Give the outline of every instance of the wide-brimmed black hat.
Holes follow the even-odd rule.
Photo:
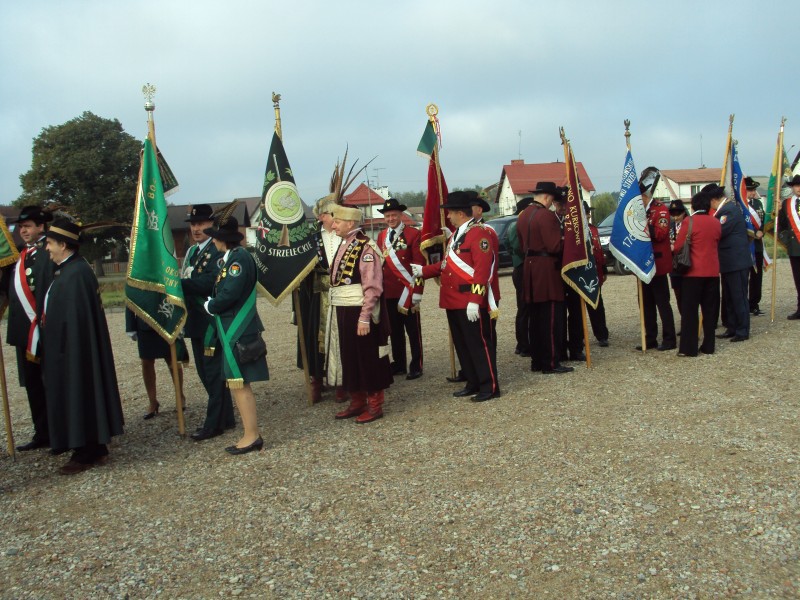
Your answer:
[[[67,243],[79,245],[80,241],[81,226],[76,223],[67,219],[58,219],[53,222],[46,234],[46,237],[59,241]]]
[[[800,174],[796,174],[792,179],[787,181],[785,185],[789,187],[800,185]]]
[[[472,194],[467,191],[456,191],[448,194],[446,202],[440,206],[440,208],[449,209],[455,209],[462,210],[468,213],[471,213],[471,204],[475,196],[474,191]]]
[[[700,190],[707,194],[712,199],[714,199],[726,196],[725,188],[713,183],[709,183]]]
[[[549,194],[553,196],[557,199],[559,199],[562,193],[562,188],[558,186],[552,181],[539,181],[535,189],[528,191],[534,195],[539,194]]]
[[[208,204],[198,204],[192,206],[191,211],[187,215],[185,222],[194,223],[208,221],[213,221],[213,208]]]
[[[668,210],[670,214],[678,215],[679,214],[684,214],[688,213],[683,201],[681,199],[671,200]]]
[[[476,193],[470,202],[471,206],[480,206],[483,212],[490,212],[491,208],[488,202],[482,197]]]
[[[41,206],[35,205],[27,206],[22,208],[20,213],[16,220],[17,223],[30,220],[39,225],[51,222],[54,219],[51,213],[43,211]]]
[[[515,212],[514,214],[518,215],[534,201],[533,197],[526,197],[519,200],[516,204]]]
[[[216,225],[212,227],[204,229],[204,233],[214,239],[217,239],[224,242],[239,242],[245,237],[239,230],[239,225],[237,219],[231,216],[224,223]]]
[[[401,203],[395,198],[388,198],[384,203],[382,207],[376,210],[382,214],[388,211],[403,211],[407,210],[407,206]]]
[[[745,181],[745,186],[747,190],[751,191],[756,190],[759,186],[760,188],[760,183],[755,180],[751,177],[747,176],[744,181]]]

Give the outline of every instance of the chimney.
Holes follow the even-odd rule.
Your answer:
[[[524,159],[512,159],[511,161],[511,165],[523,165],[525,164]]]

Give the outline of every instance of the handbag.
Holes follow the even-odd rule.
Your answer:
[[[234,351],[235,357],[238,364],[248,364],[259,360],[267,355],[267,345],[260,335],[254,341],[245,344],[239,341],[235,342]]]
[[[684,275],[689,271],[692,265],[690,252],[691,248],[692,218],[688,217],[688,227],[687,236],[684,244],[678,252],[673,255],[673,272],[679,275]]]

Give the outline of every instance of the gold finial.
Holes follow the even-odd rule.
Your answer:
[[[431,103],[427,105],[426,109],[426,113],[432,121],[437,115],[438,113],[438,107],[435,103]]]
[[[279,108],[279,104],[281,99],[281,95],[274,92],[272,92],[272,99],[274,107],[275,108]]]
[[[565,133],[564,126],[560,126],[559,129],[559,133],[562,143],[562,145],[567,143],[570,141],[566,138]]]
[[[729,117],[729,122],[730,126],[732,126],[734,121],[735,114],[730,114]]]
[[[145,104],[145,110],[149,112],[154,111],[155,107],[153,100],[156,90],[156,86],[152,84],[148,83],[142,87],[142,92],[146,101]]]
[[[630,131],[630,126],[631,122],[629,119],[625,119],[624,122],[625,130],[625,134],[624,134],[626,138],[629,138],[631,134]]]

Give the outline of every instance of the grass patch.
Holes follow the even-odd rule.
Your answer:
[[[102,304],[105,308],[114,307],[125,307],[125,278],[121,279],[115,278],[111,279],[101,278],[99,281],[99,287]]]

